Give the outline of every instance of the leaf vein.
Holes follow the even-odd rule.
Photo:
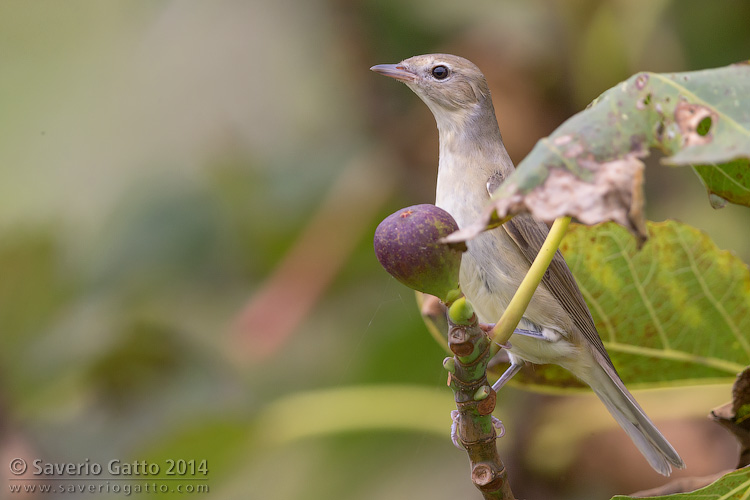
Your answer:
[[[745,494],[743,495],[742,500],[746,500],[750,494],[750,480],[748,480],[738,486],[732,490],[726,493],[716,500],[727,500],[732,498],[735,494],[739,492],[744,488],[746,488]]]
[[[627,265],[635,287],[644,304],[646,307],[650,317],[656,328],[664,349],[669,350],[670,348],[670,343],[662,324],[640,281],[633,262],[629,255],[626,253],[619,240],[613,239],[618,247],[621,254]]]
[[[605,325],[607,334],[611,342],[616,342],[615,328],[611,320],[604,310],[601,305],[585,287],[579,286],[579,287],[587,303],[590,307],[594,308],[598,316]]]
[[[727,372],[735,375],[746,368],[744,365],[718,358],[706,356],[702,356],[679,350],[671,349],[658,349],[615,342],[603,341],[608,351],[640,355],[649,358],[688,362]]]
[[[738,181],[732,177],[723,169],[719,165],[715,163],[711,163],[706,166],[711,166],[715,167],[713,171],[716,174],[723,176],[725,180],[741,190],[748,192],[750,192],[750,187],[745,186]]]
[[[704,279],[702,274],[695,263],[695,258],[686,243],[681,232],[676,232],[677,239],[687,256],[694,275],[702,290],[705,296],[716,310],[720,313],[720,315],[727,325],[732,333],[744,350],[746,354],[750,358],[750,345],[740,332],[737,326],[722,304],[716,300]]]

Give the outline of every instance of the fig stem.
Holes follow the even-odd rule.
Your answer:
[[[501,345],[505,345],[510,338],[528,306],[535,291],[539,285],[565,234],[571,220],[571,217],[560,217],[555,220],[545,241],[530,268],[505,311],[490,333],[493,340],[490,353],[493,357],[499,350]]]

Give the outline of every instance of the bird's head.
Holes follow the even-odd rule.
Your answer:
[[[457,124],[461,123],[468,117],[484,109],[491,108],[490,92],[483,74],[473,63],[461,57],[447,54],[429,54],[411,57],[397,64],[385,64],[373,66],[371,70],[405,83],[428,105],[440,125]]]

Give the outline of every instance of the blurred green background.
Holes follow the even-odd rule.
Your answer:
[[[407,88],[367,71],[370,66],[428,52],[454,52],[475,61],[488,77],[507,147],[516,162],[541,138],[603,91],[637,71],[679,71],[721,66],[748,58],[750,51],[750,3],[742,1],[596,0],[564,1],[417,0],[201,1],[119,0],[1,1],[0,9],[0,453],[4,498],[9,495],[7,462],[16,457],[57,462],[154,460],[164,468],[165,459],[208,460],[211,499],[310,499],[476,498],[465,458],[448,440],[452,399],[441,364],[443,354],[424,329],[412,293],[387,275],[374,258],[370,239],[381,218],[404,206],[433,201],[438,138],[430,112]],[[660,484],[661,477],[652,472],[593,397],[530,394],[510,388],[501,395],[497,412],[509,430],[499,445],[518,498],[602,498]],[[734,466],[735,443],[704,415],[729,397],[728,386],[641,393],[638,398],[688,462],[687,476],[706,474]],[[707,231],[719,245],[750,262],[749,210],[738,206],[712,211],[697,177],[688,169],[669,169],[652,162],[646,179],[649,219],[676,218]]]

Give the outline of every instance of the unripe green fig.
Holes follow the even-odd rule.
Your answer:
[[[440,239],[459,229],[457,223],[448,212],[431,204],[423,204],[404,208],[390,215],[380,223],[375,232],[374,247],[377,258],[385,270],[398,280],[412,289],[436,296],[446,303],[458,298],[459,277],[462,249],[439,242]]]

